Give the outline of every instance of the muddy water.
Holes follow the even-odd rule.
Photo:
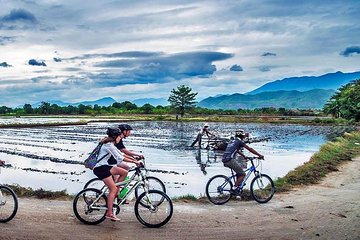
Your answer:
[[[2,183],[15,184],[36,189],[41,188],[49,190],[61,190],[65,189],[72,194],[78,192],[89,179],[95,177],[91,171],[86,169],[81,165],[82,161],[105,133],[108,126],[116,126],[117,123],[98,122],[86,125],[76,126],[0,129],[0,158],[12,166],[2,170],[0,177]],[[129,122],[134,128],[133,134],[124,141],[126,147],[132,151],[141,152],[145,155],[150,174],[158,177],[165,182],[169,195],[173,197],[189,194],[200,196],[204,195],[204,190],[207,180],[215,174],[229,174],[229,170],[223,167],[221,160],[221,153],[207,150],[188,147],[192,142],[201,123],[188,123],[162,122]],[[327,138],[345,130],[343,127],[288,125],[256,124],[210,123],[210,130],[220,137],[229,137],[237,128],[243,128],[251,132],[251,136],[255,138],[269,138],[269,140],[257,142],[250,145],[266,157],[262,165],[262,171],[275,179],[284,175],[291,170],[309,160],[310,156],[319,149],[320,145],[327,141]],[[42,123],[53,119],[40,119]]]

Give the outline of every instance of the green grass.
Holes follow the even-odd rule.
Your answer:
[[[172,199],[172,200],[177,201],[185,201],[183,200],[188,201],[196,201],[199,199],[193,195],[189,194],[181,196],[180,196],[173,198]]]
[[[15,192],[18,197],[33,197],[41,199],[62,199],[66,200],[72,198],[72,196],[67,193],[66,190],[58,191],[50,191],[42,189],[42,188],[34,190],[34,189],[28,187],[28,188],[20,186],[16,184],[12,185],[6,185],[9,186]]]
[[[347,161],[351,161],[351,159],[360,154],[360,131],[355,131],[350,133],[345,133],[342,137],[338,137],[333,141],[331,141],[321,146],[320,150],[311,157],[310,161],[288,173],[287,175],[275,181],[276,191],[281,192],[288,191],[296,187],[304,185],[308,185],[317,183],[326,176],[327,173],[334,171],[338,171],[338,166]]]

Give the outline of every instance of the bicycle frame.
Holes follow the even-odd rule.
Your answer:
[[[115,183],[116,186],[121,186],[124,188],[128,188],[132,183],[133,185],[127,192],[120,202],[115,203],[113,204],[117,207],[126,201],[126,199],[139,185],[143,184],[145,192],[148,193],[148,189],[146,181],[146,175],[141,172],[140,167],[137,167],[134,169],[128,171],[137,171],[130,178],[130,179]],[[96,207],[94,206],[101,197],[108,191],[108,188],[105,184],[104,186],[101,190],[102,192],[94,201],[89,207],[92,209],[107,209],[107,207]]]
[[[239,187],[241,189],[245,186],[246,182],[252,173],[254,173],[255,176],[260,175],[261,175],[261,172],[257,170],[255,165],[253,161],[253,160],[257,158],[249,158],[251,157],[247,158],[251,162],[251,166],[245,170],[244,170],[246,174],[244,178]],[[231,173],[233,174],[229,177],[229,181],[231,181],[232,180],[234,184],[236,181],[236,174],[231,168]]]

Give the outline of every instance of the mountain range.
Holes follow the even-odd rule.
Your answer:
[[[239,93],[224,95],[217,95],[213,97],[209,97],[202,100],[198,103],[198,106],[213,109],[250,109],[266,107],[287,108],[296,108],[305,109],[309,108],[318,109],[322,108],[323,106],[339,87],[352,81],[360,78],[360,72],[347,73],[339,72],[325,74],[320,76],[312,76],[292,77],[274,81],[267,83],[260,87],[244,94]],[[106,97],[92,101],[86,101],[74,103],[69,103],[57,100],[49,100],[47,102],[61,106],[66,106],[70,105],[77,106],[81,104],[86,105],[110,106],[117,101],[110,97]],[[154,106],[161,105],[165,106],[169,104],[166,98],[143,98],[132,100],[133,103],[140,107],[147,103]],[[31,105],[38,108],[42,103],[40,102]]]
[[[254,90],[247,93],[253,95],[262,92],[272,92],[282,90],[296,90],[301,92],[316,89],[329,89],[336,90],[341,86],[348,83],[353,80],[360,79],[360,72],[346,73],[339,71],[338,72],[325,74],[320,76],[307,76],[286,78],[279,80],[274,81],[267,83],[260,87]]]
[[[237,109],[241,108],[246,109],[250,109],[266,107],[277,107],[306,109],[308,108],[319,109],[323,107],[324,105],[335,92],[337,89],[353,80],[360,79],[360,72],[345,73],[339,72],[325,74],[320,76],[309,76],[285,78],[281,80],[272,81],[256,89],[245,94],[238,94],[226,95],[215,97],[211,97],[204,99],[198,103],[198,106],[213,109]]]
[[[226,95],[218,97],[210,97],[203,100],[198,103],[198,106],[213,109],[250,109],[267,107],[284,108],[291,109],[295,108],[304,109],[317,109],[322,108],[324,104],[335,92],[335,90],[314,89],[309,91],[301,92],[296,90],[288,91],[283,91],[283,90],[272,92],[263,92],[256,94],[252,95],[240,94],[238,93],[230,95]]]

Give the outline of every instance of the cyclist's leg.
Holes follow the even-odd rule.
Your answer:
[[[246,175],[240,163],[239,163],[234,159],[233,159],[229,161],[224,163],[224,166],[231,168],[236,173],[237,179],[235,182],[234,187],[235,188],[239,187],[245,176]]]
[[[114,220],[117,220],[113,213],[112,208],[113,210],[113,203],[118,190],[117,186],[116,186],[114,181],[112,177],[113,176],[109,176],[108,178],[102,179],[106,185],[107,185],[109,189],[109,193],[107,197],[107,211],[106,216],[109,217]]]
[[[124,181],[128,173],[128,171],[123,168],[116,166],[114,166],[110,171],[113,176],[117,176],[114,178],[116,179],[115,182],[119,182]],[[115,194],[119,194],[120,191],[120,187],[117,187],[117,193]]]
[[[127,172],[130,168],[126,163],[122,162],[117,165],[117,166],[126,170]],[[121,176],[118,175],[113,175],[114,180],[115,182],[119,182],[118,178]]]

